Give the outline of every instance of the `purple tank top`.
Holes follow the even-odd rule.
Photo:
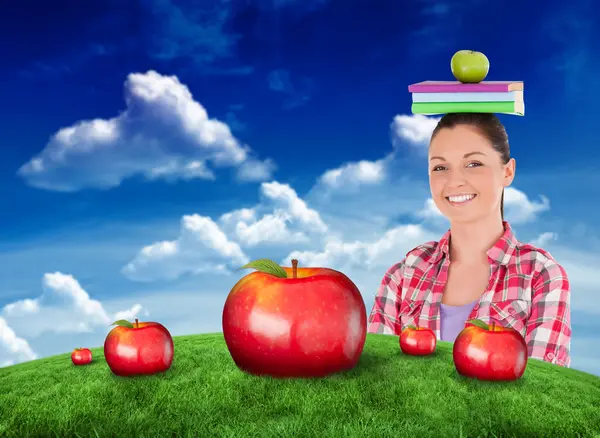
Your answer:
[[[479,298],[471,303],[461,306],[452,306],[441,303],[440,312],[440,320],[441,324],[440,333],[440,340],[445,341],[454,342],[457,336],[464,327],[467,319],[475,306],[479,302]]]

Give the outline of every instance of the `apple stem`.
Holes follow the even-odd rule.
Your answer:
[[[292,272],[293,278],[297,278],[297,270],[298,260],[296,259],[292,259]]]
[[[495,327],[495,322],[492,321],[492,325],[491,326],[493,332]]]
[[[138,319],[136,318],[135,320],[136,328],[139,328]]]

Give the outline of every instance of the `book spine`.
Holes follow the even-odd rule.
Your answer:
[[[510,92],[500,92],[494,93],[490,92],[476,93],[468,93],[464,92],[454,93],[412,93],[412,102],[477,102],[522,101],[523,99],[523,95],[522,91],[512,91]]]
[[[478,93],[485,92],[509,92],[509,88],[511,84],[507,83],[506,84],[488,83],[480,83],[478,84],[414,84],[409,86],[409,92],[414,93],[455,93],[468,92],[472,93],[474,92]]]
[[[517,114],[523,115],[522,111],[517,111],[517,107],[514,102],[428,102],[414,102],[411,107],[413,114],[421,114],[425,115],[455,113],[466,112]]]

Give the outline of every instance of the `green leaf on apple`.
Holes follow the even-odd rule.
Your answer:
[[[129,321],[123,319],[116,321],[110,325],[117,325],[125,327],[131,328],[135,327]]]
[[[416,326],[412,325],[407,326],[405,329],[411,329],[416,330]]]
[[[468,323],[474,325],[483,329],[488,330],[489,328],[488,324],[481,320],[476,319],[474,320],[469,320]]]
[[[271,260],[267,259],[258,259],[247,264],[237,269],[252,268],[262,272],[282,278],[287,278],[287,274],[285,270],[280,266],[276,263]]]

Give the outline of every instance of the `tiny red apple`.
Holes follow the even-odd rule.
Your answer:
[[[401,333],[399,340],[400,347],[403,353],[416,356],[422,356],[431,354],[435,351],[436,345],[436,335],[431,329],[423,327],[408,326]]]
[[[71,359],[74,365],[85,365],[91,363],[92,359],[92,354],[90,349],[86,348],[76,348],[71,355]]]
[[[519,332],[511,328],[506,328],[493,322],[489,325],[480,320],[472,320],[458,335],[453,346],[453,360],[458,373],[463,376],[475,378],[482,380],[502,380],[507,381],[519,379],[524,373],[528,358],[528,350],[526,342]]]
[[[134,325],[124,319],[114,322],[117,326],[108,333],[104,345],[104,353],[108,366],[115,375],[121,376],[148,375],[166,371],[170,368],[174,355],[174,348],[171,334],[163,325],[156,322],[139,322],[137,318]]]

